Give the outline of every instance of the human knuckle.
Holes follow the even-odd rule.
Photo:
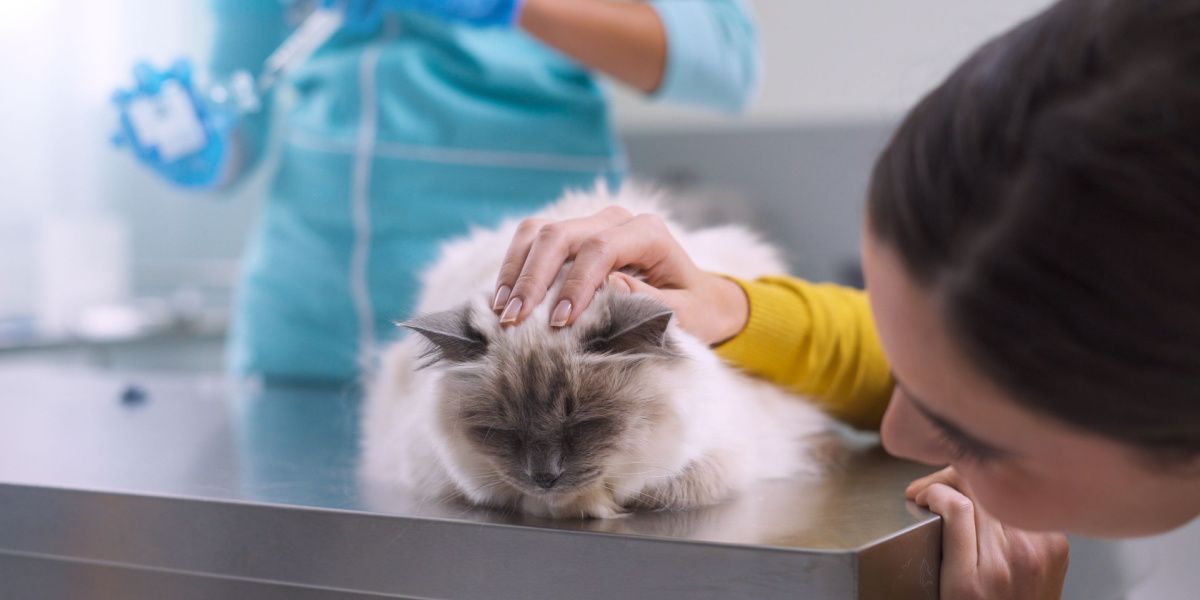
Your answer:
[[[547,223],[537,230],[536,237],[539,243],[556,243],[562,240],[565,236],[565,228],[559,223]]]
[[[628,219],[633,217],[632,213],[624,207],[617,205],[610,205],[601,210],[600,214],[607,217],[611,217],[621,219]]]
[[[962,489],[962,481],[957,471],[954,467],[948,467],[934,474],[938,481],[956,488],[957,489]]]
[[[974,511],[973,503],[968,498],[951,492],[940,486],[935,486],[929,489],[929,500],[931,508],[936,508],[935,512],[959,522],[967,523],[966,519],[972,519]]]
[[[651,213],[644,213],[638,215],[634,218],[637,223],[654,231],[666,231],[666,224],[664,219],[659,215]]]
[[[585,240],[581,246],[581,254],[584,253],[600,257],[605,257],[610,255],[612,250],[610,241],[600,235],[596,235]]]
[[[529,273],[523,273],[516,278],[514,289],[515,290],[526,292],[532,291],[536,289],[537,279],[536,275]]]
[[[1047,569],[1047,557],[1040,552],[1036,545],[1030,542],[1010,542],[1010,548],[1007,558],[1008,563],[1012,570],[1034,576],[1039,575]]]
[[[1046,544],[1048,553],[1053,557],[1065,559],[1070,555],[1070,544],[1068,539],[1065,535],[1059,534],[1052,534],[1048,539]]]
[[[960,516],[964,516],[973,515],[974,511],[974,506],[971,500],[965,497],[959,497],[952,500],[949,505],[949,510]]]
[[[519,223],[517,230],[519,234],[526,235],[532,235],[539,231],[545,224],[547,220],[536,218],[526,218]]]
[[[519,272],[517,268],[512,267],[505,265],[500,271],[497,277],[497,284],[511,285],[515,284],[514,280]]]
[[[1069,562],[1069,545],[1066,540],[1065,536],[1051,536],[1041,543],[1031,552],[1032,556],[1030,560],[1036,563],[1030,567],[1044,574],[1062,571]]]
[[[510,250],[506,255],[501,264],[501,273],[506,273],[514,276],[518,274],[526,259],[525,254]]]
[[[588,287],[588,280],[586,276],[581,274],[571,274],[564,279],[562,287],[562,296],[574,296],[581,291]]]

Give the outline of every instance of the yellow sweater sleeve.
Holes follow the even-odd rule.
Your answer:
[[[829,413],[852,426],[864,429],[878,429],[894,384],[889,365],[880,344],[865,292],[829,284],[815,284],[789,277],[765,277],[752,282],[733,279],[745,292],[751,308],[748,323],[740,334],[718,346],[716,350],[724,359],[748,372],[813,398]]]

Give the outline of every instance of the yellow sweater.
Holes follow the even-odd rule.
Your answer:
[[[752,282],[733,279],[747,293],[750,309],[749,321],[741,333],[715,348],[719,355],[740,368],[817,400],[827,412],[853,426],[865,429],[878,428],[893,387],[890,368],[879,341],[865,292],[829,284],[815,284],[789,277],[765,277]]]

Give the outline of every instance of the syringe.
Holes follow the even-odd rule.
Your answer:
[[[149,162],[164,165],[172,165],[195,158],[208,149],[219,146],[221,133],[229,130],[240,116],[261,111],[263,97],[285,74],[309,58],[340,29],[345,20],[345,1],[333,7],[315,9],[267,60],[257,78],[245,70],[238,70],[220,83],[194,83],[189,62],[181,61],[166,71],[157,71],[143,64],[138,88],[117,93],[115,101],[121,113],[120,131],[114,139],[131,145]]]
[[[269,90],[276,82],[279,77],[305,61],[341,28],[345,20],[345,13],[343,7],[339,6],[334,8],[318,8],[305,19],[293,34],[289,36],[279,48],[266,59],[264,68],[257,80],[257,88],[260,94]]]

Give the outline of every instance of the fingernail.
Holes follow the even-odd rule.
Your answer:
[[[565,326],[570,316],[572,305],[571,300],[563,299],[556,306],[552,314],[550,323],[552,327],[560,327]]]
[[[493,310],[497,311],[504,307],[509,298],[512,290],[508,285],[502,285],[497,289],[492,306]]]
[[[522,301],[520,297],[515,297],[508,301],[500,318],[500,323],[503,324],[515,322],[522,308]]]

